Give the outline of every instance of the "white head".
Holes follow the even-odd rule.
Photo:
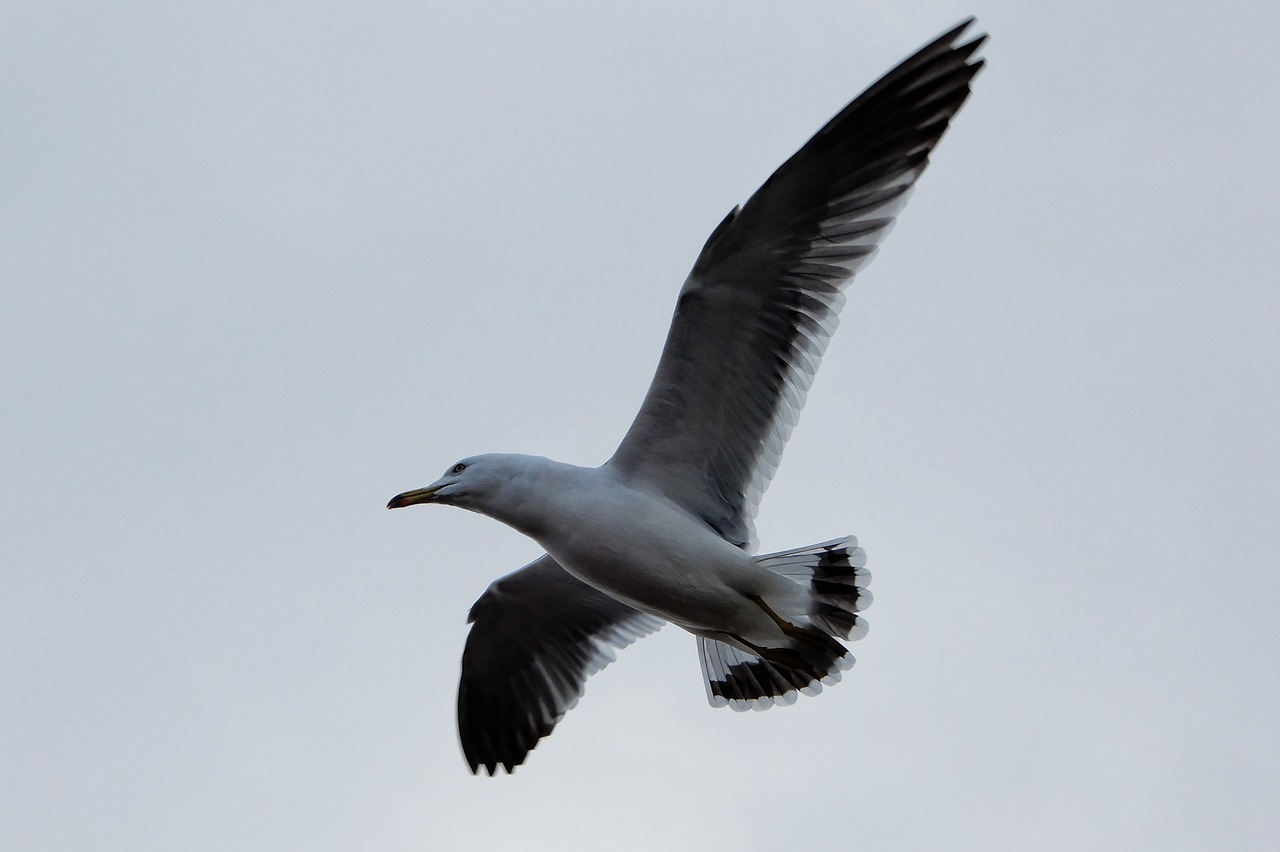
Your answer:
[[[398,494],[389,501],[388,508],[392,509],[416,504],[433,503],[456,505],[467,508],[479,498],[483,501],[483,495],[499,490],[503,481],[508,479],[512,472],[506,456],[495,454],[487,454],[465,458],[450,466],[441,478],[427,487]]]
[[[402,493],[389,500],[388,508],[398,508],[416,504],[435,503],[455,506],[484,514],[523,530],[541,513],[541,504],[545,502],[549,488],[548,475],[554,481],[554,471],[567,466],[540,457],[514,454],[485,454],[465,458],[450,466],[441,478],[427,487]]]

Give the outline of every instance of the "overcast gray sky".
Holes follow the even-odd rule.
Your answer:
[[[511,4],[371,3],[5,3],[0,10],[0,467],[0,848],[29,850],[774,849],[1273,849],[1280,831],[1277,520],[1280,509],[1277,244],[1280,228],[1277,3],[926,2]],[[876,602],[846,682],[789,708],[741,715],[707,707],[691,638],[671,627],[625,651],[514,777],[470,777],[457,747],[452,709],[467,608],[493,578],[532,559],[538,548],[497,522],[451,509],[383,510],[390,495],[431,481],[458,456],[517,450],[593,465],[613,451],[652,376],[679,285],[711,228],[847,100],[911,51],[971,12],[991,34],[987,68],[878,259],[860,277],[758,523],[766,551],[856,533],[869,550]]]

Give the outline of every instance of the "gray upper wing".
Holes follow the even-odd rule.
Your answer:
[[[930,153],[969,94],[970,82],[983,63],[972,58],[985,36],[958,44],[971,19],[919,50],[850,103],[772,175],[741,208],[735,208],[711,234],[682,289],[657,372],[636,419],[609,463],[630,479],[651,485],[699,516],[733,544],[754,550],[753,521],[760,497],[774,473],[843,305],[842,288],[870,260],[927,164]]]
[[[605,595],[568,574],[547,554],[525,567],[492,583],[470,610],[471,629],[464,650],[458,696],[458,727],[464,755],[474,773],[483,765],[491,776],[500,764],[510,773],[580,698],[587,678],[613,661],[614,651],[659,628],[664,622]]]

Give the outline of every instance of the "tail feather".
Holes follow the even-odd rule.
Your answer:
[[[872,575],[866,568],[866,551],[858,546],[856,536],[847,536],[819,544],[757,557],[758,564],[810,588],[807,616],[811,624],[828,634],[850,641],[855,641],[865,636],[868,628],[865,620],[857,614],[871,605],[873,598],[868,587]]]
[[[838,639],[857,640],[867,633],[867,623],[858,613],[870,605],[870,572],[865,569],[866,555],[853,535],[811,546],[755,557],[758,564],[805,587],[808,594],[797,595],[795,601],[768,601],[768,605],[795,628],[778,647],[746,647],[734,637],[698,637],[699,656],[712,706],[729,706],[736,710],[759,709],[795,702],[797,692],[816,696],[824,684],[833,686],[854,663],[854,657]]]
[[[710,704],[715,707],[731,706],[735,710],[766,709],[777,704],[795,704],[797,689],[809,689],[807,681],[799,684],[791,676],[792,670],[778,668],[755,654],[710,638],[699,636],[697,640]]]

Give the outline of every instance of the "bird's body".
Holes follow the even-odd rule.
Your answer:
[[[511,454],[489,454],[462,461],[470,472],[482,467],[502,486],[460,500],[457,505],[485,514],[531,537],[571,575],[621,601],[700,635],[739,635],[749,639],[781,641],[781,630],[750,598],[775,599],[790,610],[802,603],[801,586],[759,566],[749,554],[726,541],[703,522],[650,486],[631,483],[609,464],[594,468],[581,467],[539,457]]]
[[[712,232],[682,288],[659,367],[635,420],[611,459],[591,469],[531,456],[490,454],[461,460],[433,485],[393,497],[390,508],[419,503],[446,503],[485,514],[534,538],[547,554],[495,582],[472,607],[458,696],[458,720],[463,749],[472,770],[514,769],[577,701],[587,677],[611,661],[615,651],[669,621],[695,634],[710,703],[742,710],[788,703],[837,681],[854,659],[842,642],[862,637],[867,627],[858,613],[870,602],[864,552],[852,536],[763,556],[755,555],[754,517],[762,494],[773,476],[844,302],[843,290],[874,254],[928,163],[930,153],[965,100],[982,60],[971,60],[984,36],[959,44],[967,21],[910,56],[844,108]]]

